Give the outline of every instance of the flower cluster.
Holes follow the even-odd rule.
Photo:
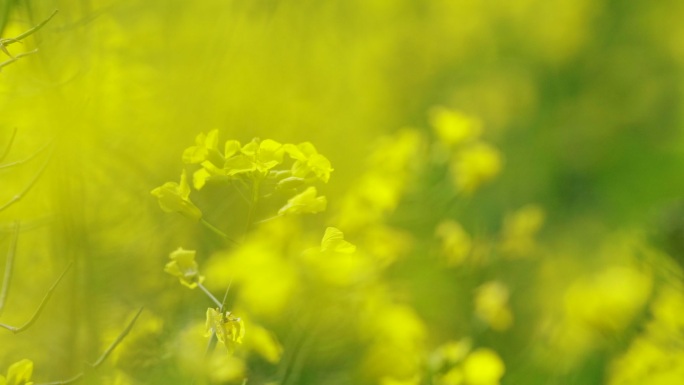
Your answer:
[[[267,178],[275,182],[279,189],[298,186],[316,179],[327,183],[333,170],[329,160],[324,156],[318,153],[315,147],[308,141],[297,145],[291,144],[283,144],[270,139],[261,140],[257,138],[243,145],[237,140],[228,140],[223,147],[223,151],[218,150],[218,130],[213,130],[206,134],[200,133],[196,139],[196,144],[186,149],[183,154],[183,162],[187,164],[197,164],[202,167],[193,174],[193,185],[198,190],[202,189],[206,183],[217,180],[236,179],[245,179],[262,180]],[[290,167],[277,167],[283,165],[286,153],[293,162]]]

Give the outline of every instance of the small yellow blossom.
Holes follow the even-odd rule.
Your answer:
[[[178,277],[181,283],[189,288],[193,288],[197,287],[198,283],[202,283],[204,277],[199,274],[197,261],[195,261],[196,251],[192,250],[186,250],[182,248],[177,249],[168,256],[172,260],[166,264],[164,271],[173,276]]]
[[[433,370],[437,371],[445,367],[450,367],[459,363],[466,357],[471,350],[472,346],[472,342],[469,338],[465,338],[458,341],[451,341],[441,345],[435,351],[430,358],[430,365]]]
[[[478,137],[482,130],[482,124],[478,119],[466,115],[461,112],[452,110],[442,107],[436,107],[430,111],[430,122],[439,139],[448,146],[453,146],[458,145],[466,141],[474,139]]]
[[[612,266],[591,276],[579,278],[567,290],[564,303],[569,320],[577,323],[588,330],[600,333],[601,335],[612,334],[622,331],[640,311],[650,296],[653,283],[650,275],[631,267],[619,266]]]
[[[502,237],[500,248],[505,255],[511,257],[525,257],[529,256],[535,252],[536,246],[535,237],[543,225],[545,218],[545,213],[543,209],[536,205],[527,205],[514,212],[506,217],[503,224]]]
[[[187,176],[185,170],[184,170],[181,175],[180,183],[172,182],[168,182],[163,185],[152,190],[151,194],[157,198],[160,206],[165,212],[176,212],[197,221],[202,217],[202,212],[190,201],[189,196],[191,191],[187,181]]]
[[[254,324],[250,322],[250,332],[244,341],[247,348],[257,353],[268,362],[275,364],[279,362],[283,352],[283,348],[277,340],[273,333],[262,327]]]
[[[27,359],[23,359],[13,364],[9,367],[7,377],[0,376],[0,385],[32,385],[33,383],[31,380],[33,369],[33,362]]]
[[[287,204],[280,209],[278,213],[280,215],[312,213],[322,212],[327,208],[327,199],[323,196],[317,196],[317,190],[315,187],[311,186],[301,193],[288,200]]]
[[[298,145],[288,144],[284,145],[284,150],[295,162],[292,167],[292,175],[298,177],[306,178],[309,174],[313,173],[318,179],[326,183],[329,181],[330,174],[333,170],[329,160],[324,156],[318,153],[314,146],[309,142],[305,142]]]
[[[230,142],[226,144],[226,161],[224,165],[224,169],[228,175],[232,176],[256,171],[264,173],[275,167],[283,161],[283,145],[273,140],[267,139],[262,141],[256,138],[239,149],[239,153],[236,151],[240,143],[235,142]],[[232,153],[235,152],[234,156],[228,157],[228,152]]]
[[[211,336],[211,334],[215,334],[218,340],[230,349],[232,349],[233,343],[242,344],[245,333],[245,326],[243,320],[234,316],[229,312],[221,313],[218,308],[208,308],[206,315],[206,337]]]
[[[186,149],[183,153],[182,159],[185,164],[198,164],[208,160],[219,158],[221,158],[217,149],[218,141],[218,130],[215,129],[207,133],[200,133],[195,140],[196,144]]]
[[[328,227],[325,232],[323,238],[321,242],[321,252],[327,252],[329,251],[339,253],[354,253],[357,247],[355,246],[344,239],[344,235],[339,229],[332,227]]]
[[[463,363],[463,371],[465,383],[469,385],[498,385],[505,372],[505,367],[503,362],[496,352],[490,349],[484,348],[479,348],[474,351],[467,357]]]
[[[494,281],[482,285],[478,290],[475,299],[475,314],[488,325],[493,329],[499,331],[507,330],[513,322],[513,315],[508,305],[509,291],[507,287],[500,282]]]
[[[458,266],[465,262],[471,252],[472,246],[472,241],[470,236],[459,223],[451,220],[446,220],[437,225],[436,234],[442,241],[442,252],[449,266]]]
[[[457,188],[461,192],[468,194],[472,193],[484,183],[489,181],[499,174],[503,162],[500,154],[498,150],[490,145],[483,143],[475,143],[458,151],[454,156],[451,163],[451,172]]]

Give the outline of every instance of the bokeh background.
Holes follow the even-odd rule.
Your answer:
[[[0,10],[1,37],[13,38],[60,10],[38,33],[6,48],[14,56],[38,47],[38,52],[3,67],[0,76],[0,150],[16,135],[4,164],[31,159],[0,170],[0,206],[31,185],[21,200],[0,212],[0,254],[4,273],[15,220],[21,228],[8,300],[0,322],[15,325],[28,319],[53,281],[71,261],[73,266],[34,326],[18,335],[0,329],[0,374],[22,357],[35,361],[35,383],[62,380],[83,370],[83,361],[92,362],[120,332],[140,305],[146,308],[133,331],[105,364],[82,381],[91,384],[266,384],[677,384],[684,376],[684,296],[681,271],[684,260],[684,115],[684,4],[678,1],[542,0],[338,0],[165,1],[2,0]],[[317,186],[328,199],[328,211],[255,224],[237,248],[184,216],[163,212],[149,191],[178,177],[185,167],[180,157],[200,133],[218,129],[220,141],[259,138],[288,143],[312,142],[335,168],[328,183]],[[188,290],[162,271],[170,252],[180,247],[194,249],[207,286],[219,297],[230,284],[229,306],[246,321],[245,343],[219,355],[205,355],[204,313],[212,304],[197,290]],[[191,198],[215,226],[241,239],[248,210],[229,185],[192,192]],[[352,257],[336,255],[315,259],[304,251],[317,247],[327,226],[338,227],[358,250]],[[262,207],[261,219],[275,215],[278,207]]]

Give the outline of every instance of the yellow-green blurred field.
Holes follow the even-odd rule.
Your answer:
[[[0,0],[0,385],[57,384],[245,384],[514,385],[676,385],[684,383],[684,5],[681,1],[501,0]]]

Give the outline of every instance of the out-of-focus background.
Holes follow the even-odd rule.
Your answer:
[[[684,23],[684,4],[678,1],[538,0],[495,1],[425,0],[252,0],[101,0],[1,0],[0,27],[4,52],[0,52],[0,151],[9,150],[0,170],[0,269],[5,274],[16,222],[19,230],[14,267],[0,324],[17,325],[29,319],[54,281],[70,262],[74,263],[33,327],[17,335],[0,328],[0,375],[21,358],[33,360],[35,383],[63,380],[83,370],[114,340],[140,306],[146,307],[131,333],[97,371],[85,371],[87,384],[431,384],[454,385],[534,384],[677,384],[684,376],[684,199]],[[239,247],[226,242],[200,223],[161,209],[151,190],[197,168],[182,163],[183,150],[195,144],[196,135],[218,129],[219,150],[227,140],[272,139],[282,143],[312,142],[334,167],[329,182],[316,185],[329,204],[325,212],[269,220],[279,208],[263,207],[245,235],[248,209],[233,184],[192,191],[190,198],[213,225],[241,240]],[[207,355],[204,333],[205,310],[213,305],[198,289],[190,290],[162,270],[176,248],[194,249],[207,288],[220,298],[229,286],[228,305],[245,323],[245,343]],[[355,253],[317,254],[326,227],[338,227],[356,248]],[[10,40],[46,20],[57,9],[57,15],[21,43]]]

